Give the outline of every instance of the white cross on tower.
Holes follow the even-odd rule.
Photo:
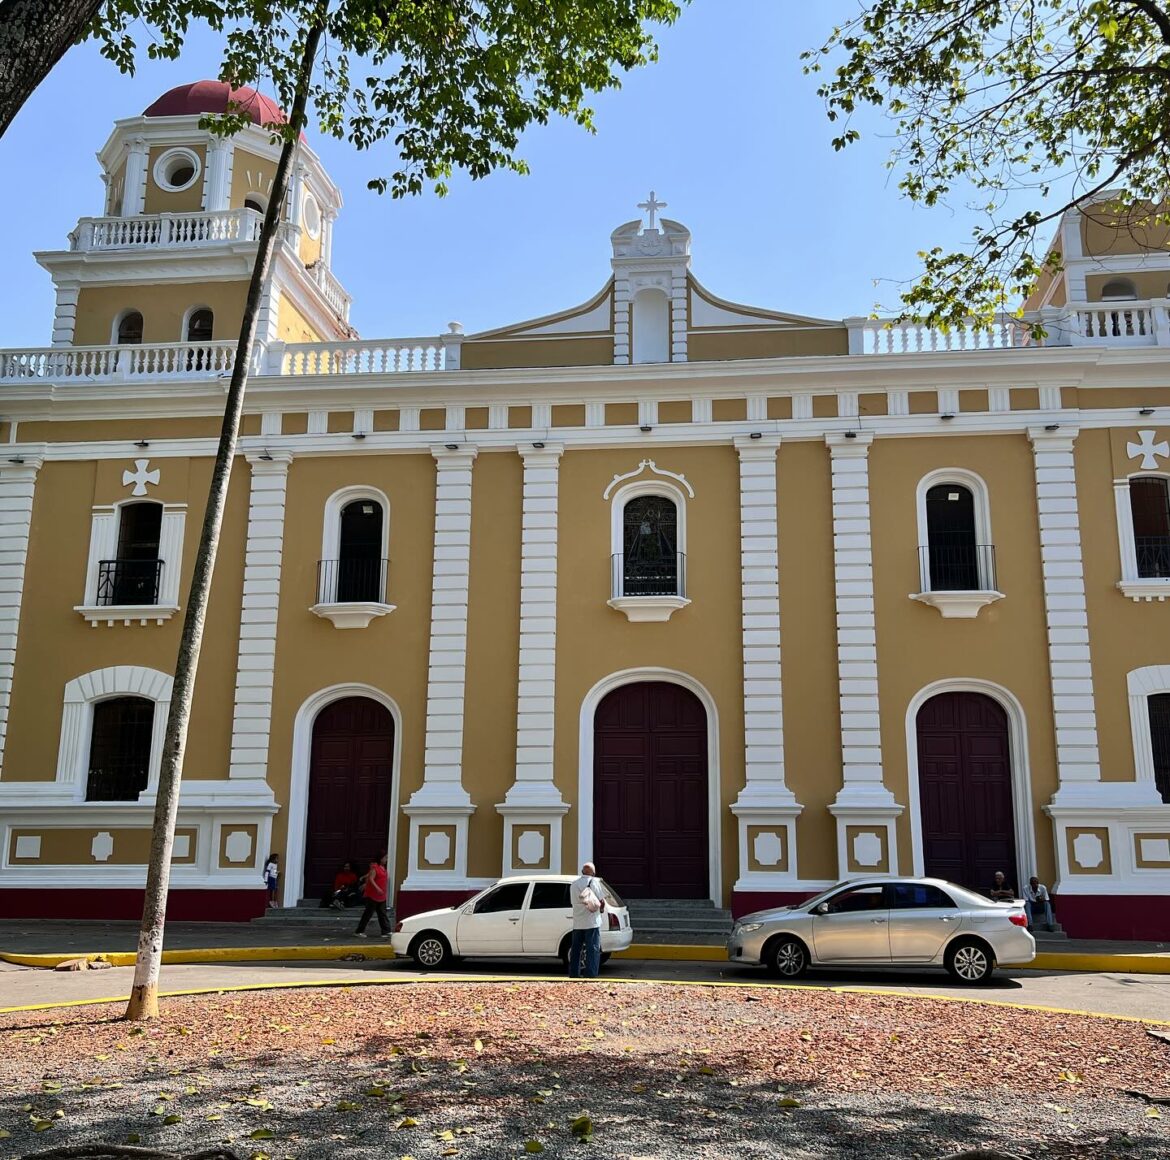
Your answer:
[[[159,485],[161,475],[160,469],[148,471],[149,459],[136,459],[135,463],[136,471],[132,472],[128,470],[123,471],[123,486],[135,485],[131,495],[138,496],[147,495],[147,484]]]
[[[648,215],[648,230],[657,230],[655,218],[658,210],[667,207],[667,203],[656,200],[655,192],[651,190],[648,200],[637,204],[637,208],[646,211]]]
[[[1140,470],[1154,470],[1158,468],[1157,457],[1170,457],[1170,442],[1164,440],[1154,443],[1156,432],[1152,430],[1139,430],[1140,443],[1127,442],[1127,453],[1129,458],[1137,458],[1141,456]]]

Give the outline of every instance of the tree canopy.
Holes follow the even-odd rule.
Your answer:
[[[968,250],[949,252],[939,246],[922,252],[923,271],[902,297],[906,314],[944,327],[1016,307],[1042,273],[1060,269],[1060,250],[1048,250],[1055,222],[1071,206],[1105,199],[1109,214],[1135,224],[1165,223],[1170,177],[1170,4],[1164,0],[871,0],[857,17],[836,29],[821,48],[805,53],[806,70],[823,76],[819,92],[837,129],[833,147],[842,150],[859,139],[858,114],[868,106],[882,111],[895,123],[896,141],[889,160],[904,194],[930,207],[966,196],[981,214]]]

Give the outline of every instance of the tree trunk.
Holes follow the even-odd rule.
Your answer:
[[[0,0],[0,136],[1,138],[25,102],[69,48],[84,34],[101,7],[102,0]]]
[[[287,191],[292,159],[298,145],[317,48],[323,31],[326,3],[320,4],[318,21],[308,29],[298,76],[289,131],[283,145],[261,233],[244,310],[204,520],[187,602],[163,747],[148,870],[132,994],[124,1017],[143,1021],[158,1016],[158,989],[171,858],[179,800],[179,788],[209,595],[254,342],[258,305],[269,271]]]

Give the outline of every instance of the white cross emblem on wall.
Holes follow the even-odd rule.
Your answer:
[[[136,472],[127,470],[123,472],[123,486],[135,485],[131,495],[138,496],[147,495],[147,484],[158,485],[161,477],[160,469],[148,471],[149,459],[137,459],[135,461]]]
[[[1156,432],[1153,430],[1142,430],[1138,432],[1141,443],[1127,442],[1127,454],[1130,459],[1141,457],[1140,470],[1155,470],[1158,466],[1157,457],[1170,457],[1170,442],[1164,440],[1154,443]]]

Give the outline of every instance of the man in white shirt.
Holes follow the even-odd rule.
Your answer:
[[[1050,933],[1054,928],[1051,900],[1045,885],[1039,883],[1037,876],[1032,876],[1023,892],[1025,907],[1029,929],[1035,927],[1040,917],[1043,916],[1045,927]]]
[[[600,962],[600,938],[605,905],[603,889],[596,876],[596,869],[593,863],[587,862],[581,866],[581,875],[572,883],[570,890],[573,912],[573,928],[569,959],[569,974],[571,978],[596,978],[599,972]],[[595,911],[588,907],[583,896],[586,890],[591,891],[600,905]],[[586,960],[582,971],[582,957]]]

